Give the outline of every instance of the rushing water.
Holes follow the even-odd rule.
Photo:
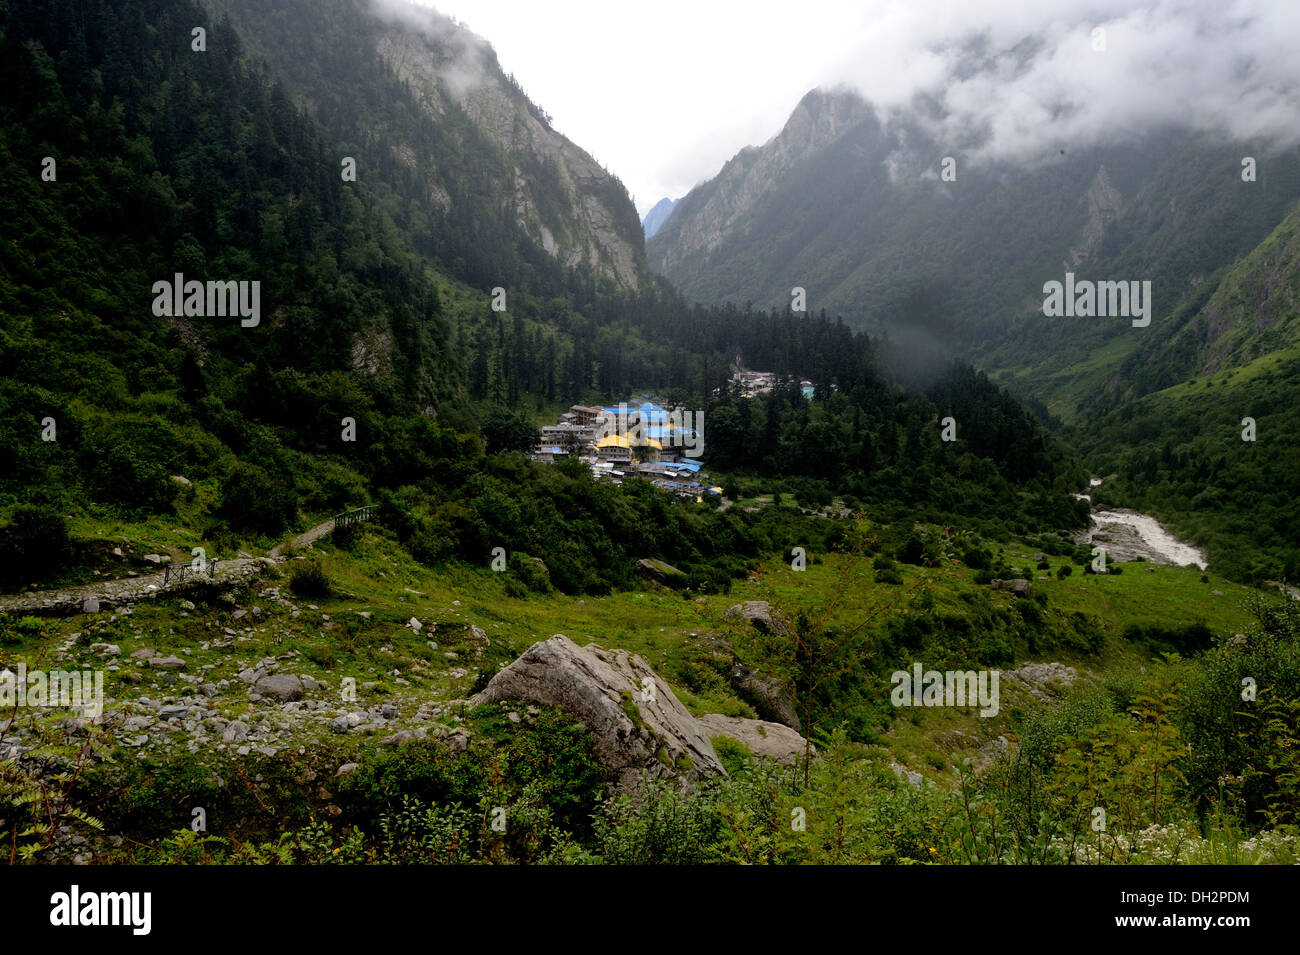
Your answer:
[[[1203,570],[1208,566],[1205,553],[1193,545],[1176,538],[1152,516],[1125,509],[1093,508],[1091,512],[1092,530],[1086,535],[1089,542],[1097,542],[1106,548],[1111,560],[1128,561],[1141,557],[1150,562],[1180,566],[1194,564]],[[1102,479],[1091,478],[1090,487],[1100,486]],[[1091,501],[1090,494],[1075,494],[1078,499]]]

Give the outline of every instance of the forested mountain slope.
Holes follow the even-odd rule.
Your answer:
[[[379,184],[391,198],[385,208],[420,251],[458,278],[482,288],[502,287],[545,295],[566,294],[570,281],[634,291],[647,279],[643,234],[633,205],[621,183],[580,148],[551,128],[548,118],[501,69],[490,44],[428,7],[372,0],[204,0],[210,8],[229,20],[251,51],[260,56],[337,143],[357,156],[359,176]]]

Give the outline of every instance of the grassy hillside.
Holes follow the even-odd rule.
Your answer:
[[[818,841],[781,834],[781,818],[761,813],[744,822],[730,813],[768,799],[809,808],[814,836],[845,811],[855,816],[869,805],[904,824],[857,828],[840,861],[970,861],[1032,850],[996,842],[962,843],[962,799],[975,784],[961,770],[968,758],[992,774],[1017,771],[1015,759],[1087,743],[1100,722],[1119,719],[1143,679],[1196,678],[1201,664],[1162,665],[1163,639],[1203,625],[1218,634],[1252,631],[1249,589],[1189,569],[1126,564],[1118,575],[1056,577],[1061,557],[1035,572],[1035,600],[993,592],[950,555],[929,566],[899,564],[898,583],[884,581],[872,556],[814,552],[802,573],[771,554],[727,595],[692,597],[649,585],[604,596],[517,595],[505,575],[461,565],[432,571],[412,560],[383,526],[370,525],[344,549],[327,540],[229,597],[201,587],[93,619],[0,620],[0,666],[97,665],[108,654],[109,718],[93,728],[26,710],[7,736],[29,744],[41,739],[57,760],[89,732],[100,754],[55,803],[83,806],[127,842],[113,843],[95,836],[79,850],[99,860],[455,861],[475,856],[490,861],[720,861],[750,850],[776,861],[835,861]],[[723,611],[747,598],[768,600],[806,635],[844,633],[864,624],[860,668],[806,708],[823,755],[809,780],[752,763],[741,744],[717,742],[733,776],[721,789],[706,787],[676,809],[703,827],[674,835],[670,819],[603,796],[605,784],[583,727],[547,708],[465,707],[464,698],[531,643],[555,634],[641,653],[694,713],[755,714],[725,678],[734,657],[770,669],[783,654],[747,657],[761,642]],[[1004,676],[1000,712],[989,720],[970,708],[899,710],[888,705],[888,672],[916,660],[928,668],[998,666],[1006,673],[1021,662],[1049,660],[1076,668],[1071,683],[1026,684]],[[300,704],[258,696],[240,674],[275,662],[309,687]],[[1199,777],[1192,777],[1155,816],[1143,808],[1137,821],[1195,818],[1174,811],[1183,799],[1195,801]],[[984,541],[996,561],[1031,562],[1037,543]],[[518,829],[499,839],[485,825],[492,805],[507,805]],[[1062,820],[1053,850],[1040,858],[1065,862],[1069,826]],[[1201,852],[1246,838],[1219,825]],[[201,837],[188,827],[192,805],[205,807],[209,828]],[[138,650],[183,661],[181,670],[155,669]],[[1207,640],[1181,648],[1197,660],[1219,653]],[[908,529],[867,525],[879,543]],[[1117,841],[1106,854],[1127,862],[1150,857],[1122,850]],[[356,731],[333,726],[350,712],[364,717]],[[340,695],[347,677],[355,681],[356,699]],[[1134,628],[1147,628],[1149,643],[1134,642]],[[919,790],[903,780],[909,772],[925,780]],[[651,787],[651,800],[681,799]],[[837,786],[857,795],[834,803]]]

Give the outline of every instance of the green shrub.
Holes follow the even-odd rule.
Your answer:
[[[292,485],[282,477],[270,473],[254,465],[240,462],[233,467],[223,483],[219,513],[231,527],[237,530],[272,535],[279,534],[297,520],[297,495]]]
[[[60,512],[50,507],[24,504],[16,506],[9,512],[6,522],[0,526],[0,576],[8,583],[22,583],[41,580],[59,571],[69,559],[71,550],[65,518]]]
[[[289,582],[289,587],[292,592],[302,597],[319,598],[328,598],[333,592],[333,586],[328,576],[319,563],[315,562],[307,562],[294,567],[290,573]]]

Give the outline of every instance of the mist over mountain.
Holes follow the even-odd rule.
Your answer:
[[[645,278],[644,241],[637,214],[623,186],[584,151],[551,128],[548,117],[501,68],[489,43],[431,8],[397,0],[279,0],[272,4],[243,0],[208,0],[208,7],[229,20],[249,48],[272,65],[297,100],[341,143],[364,152],[371,169],[404,199],[401,224],[417,244],[458,276],[476,285],[559,289],[566,270],[581,269],[617,288],[635,290]]]
[[[1300,197],[1300,156],[1294,148],[1278,151],[1268,144],[1226,141],[1166,124],[1120,145],[1073,145],[1033,164],[948,154],[921,119],[882,122],[875,107],[854,93],[813,91],[802,101],[781,132],[764,145],[742,151],[712,180],[691,191],[647,248],[652,265],[692,299],[707,302],[752,302],[765,307],[791,303],[792,288],[805,288],[810,309],[824,309],[880,333],[927,338],[952,354],[974,358],[1070,418],[1083,400],[1058,379],[1103,349],[1107,357],[1093,386],[1108,387],[1104,373],[1142,340],[1124,322],[1048,318],[1043,315],[1043,285],[1072,271],[1081,279],[1150,280],[1156,330],[1212,276],[1262,241]],[[928,304],[923,314],[899,306],[921,293]],[[1243,157],[1252,157],[1253,181],[1243,181]]]

